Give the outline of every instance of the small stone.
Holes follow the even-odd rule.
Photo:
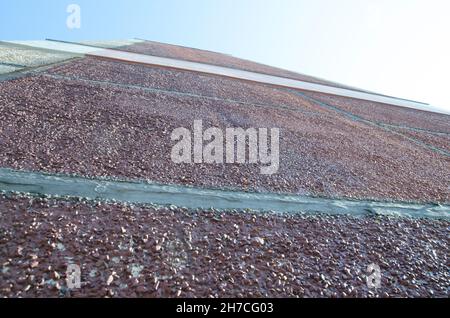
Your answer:
[[[254,237],[253,240],[253,242],[259,244],[259,245],[263,245],[265,244],[265,240],[263,238],[259,237]]]
[[[142,293],[146,292],[146,290],[145,286],[139,285],[141,286],[138,286],[136,290],[138,293]]]
[[[107,282],[107,286],[108,286],[112,283],[114,279],[113,275],[110,275],[108,278],[106,284]]]

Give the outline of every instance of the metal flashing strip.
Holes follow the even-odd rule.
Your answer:
[[[310,197],[291,194],[262,193],[212,189],[173,185],[165,185],[140,181],[127,180],[117,180],[101,178],[93,179],[76,176],[49,174],[38,172],[19,171],[4,168],[0,168],[0,191],[26,193],[34,195],[45,195],[66,198],[75,197],[96,200],[105,200],[139,204],[172,205],[194,209],[203,209],[234,210],[271,211],[277,213],[299,213],[362,216],[373,216],[380,215],[402,217],[450,219],[450,206],[446,205],[399,202],[388,202]]]

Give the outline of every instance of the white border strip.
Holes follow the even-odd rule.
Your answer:
[[[110,49],[100,49],[82,45],[51,41],[12,41],[11,43],[53,50],[82,54],[127,62],[173,68],[216,75],[224,76],[238,79],[279,86],[322,93],[352,98],[404,107],[450,115],[450,111],[443,110],[426,104],[385,96],[329,86],[258,73],[213,65],[174,59],[140,54]]]

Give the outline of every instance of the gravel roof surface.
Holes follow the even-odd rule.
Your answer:
[[[409,127],[423,129],[433,131],[450,133],[450,115],[441,114],[409,108],[391,105],[339,96],[325,94],[314,92],[304,92],[304,94],[323,102],[349,112],[353,114],[369,120],[395,125],[404,125]]]
[[[55,79],[44,76],[35,76],[0,83],[0,120],[6,124],[0,127],[0,165],[4,167],[95,176],[103,175],[147,179],[165,183],[188,184],[211,187],[229,187],[262,191],[274,191],[327,196],[449,202],[450,159],[383,129],[348,119],[336,113],[325,112],[305,100],[301,100],[302,110],[297,111],[270,107],[263,107],[155,92],[93,84],[80,81]],[[278,175],[262,176],[258,165],[244,165],[174,164],[170,159],[171,142],[170,135],[174,128],[191,127],[194,119],[203,119],[205,127],[281,127],[280,168]]]
[[[419,140],[425,143],[446,151],[450,153],[450,133],[446,134],[440,134],[430,133],[426,131],[418,131],[409,129],[395,128],[394,130],[399,132],[414,139]]]
[[[33,67],[40,66],[63,61],[74,57],[74,54],[53,52],[48,51],[5,44],[0,43],[0,62],[21,65],[29,67]]]
[[[97,177],[102,176],[148,180],[163,183],[350,198],[438,202],[450,203],[450,157],[421,145],[420,141],[450,152],[450,116],[320,93],[300,92],[212,75],[109,61],[88,57],[51,68],[38,74],[0,82],[0,167]],[[190,211],[184,208],[129,205],[68,199],[52,199],[0,194],[0,296],[11,297],[369,297],[449,297],[449,221],[372,216],[368,217],[263,214],[249,211]],[[260,165],[175,164],[170,160],[172,130],[181,127],[192,129],[193,120],[203,119],[203,127],[276,127],[281,129],[279,173],[270,176],[260,175]],[[345,88],[319,79],[212,52],[151,42],[128,45],[129,51],[231,67]],[[36,66],[66,60],[70,55],[0,45],[0,62]],[[69,290],[65,280],[67,264],[81,265],[82,288]],[[367,267],[371,262],[381,267],[381,289],[369,290],[366,283]],[[308,96],[334,107],[321,105]],[[372,122],[362,122],[351,114]]]
[[[11,66],[5,65],[0,65],[0,74],[4,74],[12,72],[21,69],[18,67]]]
[[[269,85],[260,84],[234,79],[185,71],[102,60],[94,58],[84,58],[49,69],[48,73],[74,78],[103,81],[127,85],[134,85],[147,88],[174,91],[230,100],[241,101],[245,103],[252,103],[300,109],[306,111],[328,112],[335,116],[335,112],[314,103],[306,103],[304,98],[289,90],[277,88]],[[365,119],[387,124],[421,129],[446,130],[450,125],[450,116],[423,111],[342,97],[333,96],[317,93],[301,92],[306,95],[361,117]],[[431,139],[430,144],[441,144],[440,139],[422,137],[418,140]],[[449,146],[444,142],[443,149]],[[409,135],[414,138],[420,135]],[[438,127],[433,126],[437,121]],[[405,130],[400,128],[399,133]]]
[[[449,296],[448,241],[449,221],[396,218],[362,218],[322,216],[283,216],[239,212],[189,211],[178,208],[154,208],[113,204],[60,201],[12,196],[8,198],[0,196],[0,241],[2,248],[0,254],[0,296],[13,297],[137,297],[311,297],[389,297]],[[65,281],[67,264],[78,264],[81,268],[81,288],[69,290]],[[381,268],[381,288],[369,290],[366,284],[367,266],[373,262]]]
[[[364,90],[357,89],[344,85],[310,76],[262,64],[247,60],[234,57],[230,55],[208,51],[197,49],[173,45],[149,41],[138,43],[125,47],[120,47],[121,50],[137,53],[177,59],[209,64],[226,67],[283,77],[289,78],[297,80],[343,88],[348,88],[362,91]]]
[[[284,106],[299,108],[306,111],[325,112],[329,111],[308,103],[297,95],[288,91],[281,90],[269,85],[259,84],[225,77],[159,67],[152,67],[134,64],[109,61],[88,57],[48,69],[48,73],[84,79],[110,82],[129,85],[135,85],[147,88],[187,93],[249,103],[272,105],[279,107]]]

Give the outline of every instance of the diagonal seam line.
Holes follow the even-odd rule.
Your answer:
[[[341,114],[354,121],[361,122],[365,123],[372,126],[378,127],[390,133],[398,135],[423,147],[431,150],[445,156],[450,157],[450,152],[426,143],[405,135],[399,132],[393,130],[383,124],[365,119],[350,112],[343,110],[339,107],[333,106],[308,96],[301,92],[289,89],[289,91],[295,92],[297,94],[323,107],[328,109],[333,110]]]
[[[261,107],[270,107],[275,109],[279,109],[279,108],[302,112],[303,113],[313,113],[318,114],[318,112],[308,111],[303,111],[300,109],[285,105],[262,104],[260,103],[246,102],[237,100],[220,98],[212,96],[202,95],[192,93],[161,89],[151,88],[133,84],[127,84],[109,81],[94,80],[82,77],[73,76],[69,76],[57,74],[47,73],[42,73],[51,77],[66,79],[71,80],[77,80],[84,81],[97,84],[108,84],[124,88],[139,89],[146,91],[155,92],[159,92],[169,94],[175,94],[183,96],[187,96],[191,97],[209,99],[219,101],[231,102],[246,105]],[[375,122],[375,123],[389,127],[405,129],[420,132],[424,132],[437,135],[449,136],[450,138],[450,133],[438,131],[435,131],[402,125],[389,124],[381,122]]]
[[[101,85],[109,85],[129,89],[137,89],[150,92],[162,93],[170,95],[181,96],[203,99],[226,102],[230,103],[234,103],[251,106],[278,109],[283,109],[297,112],[307,114],[322,115],[321,113],[313,111],[306,111],[298,108],[285,105],[280,105],[266,104],[247,102],[237,100],[229,99],[225,99],[212,96],[202,95],[191,93],[169,90],[145,87],[137,85],[129,84],[125,84],[114,82],[88,79],[80,77],[76,77],[61,75],[53,74],[45,72],[40,73],[36,73],[36,75],[41,75],[52,78],[57,79],[62,79],[76,81],[81,81],[94,84]],[[326,116],[328,115],[322,114]]]
[[[6,62],[1,62],[0,60],[0,65],[13,67],[20,68],[24,68],[28,66],[25,65],[12,63]]]
[[[35,66],[27,66],[21,69],[3,74],[0,74],[0,83],[3,82],[18,79],[30,75],[44,73],[48,69],[52,67],[64,65],[69,63],[80,58],[81,57],[72,57],[67,59],[59,61],[41,65]]]
[[[443,136],[450,137],[450,133],[446,132],[430,130],[422,128],[412,127],[404,125],[402,125],[390,124],[378,121],[374,121],[378,124],[388,127],[403,129],[409,130],[422,133],[427,133],[433,135],[439,136]]]
[[[215,97],[173,91],[142,87],[142,86],[115,83],[115,82],[92,80],[74,77],[50,74],[45,72],[39,73],[39,69],[47,69],[48,67],[69,62],[68,60],[57,63],[52,63],[47,65],[36,67],[31,67],[25,70],[21,70],[17,72],[8,73],[0,76],[0,82],[6,80],[14,79],[28,74],[29,73],[41,74],[45,76],[57,79],[78,80],[103,85],[110,85],[125,88],[134,89],[138,89],[151,92],[157,92],[181,96],[187,96],[195,98],[200,98],[234,103],[259,107],[267,107],[277,109],[286,109],[288,110],[302,113],[318,115],[318,112],[307,111],[303,111],[299,109],[283,105],[277,106],[265,104],[259,104],[227,99],[222,99]],[[382,123],[370,121],[334,106],[322,102],[308,96],[298,91],[287,89],[290,91],[308,100],[328,109],[330,109],[342,114],[355,121],[363,122],[367,124],[381,128],[391,133],[399,135],[417,144],[446,156],[450,157],[450,153],[440,148],[428,144],[405,135],[399,132],[389,129],[390,126],[398,127],[393,125],[389,125]],[[397,126],[400,128],[410,128],[412,127],[407,127]],[[70,60],[77,59],[78,58],[74,58]],[[424,130],[427,132],[432,132],[430,131]]]

